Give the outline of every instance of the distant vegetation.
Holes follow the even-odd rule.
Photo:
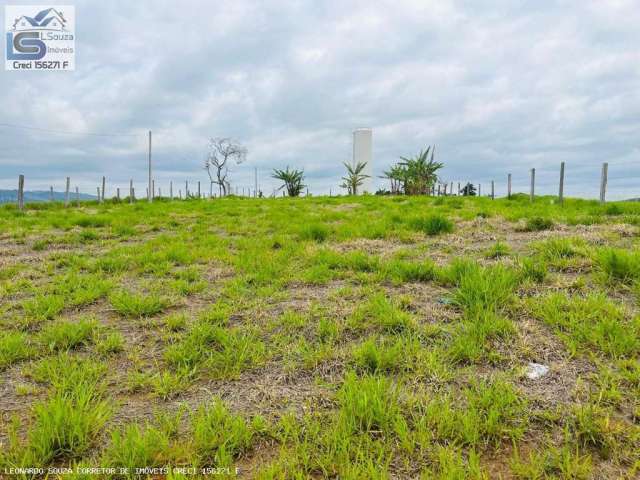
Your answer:
[[[400,161],[384,173],[383,177],[390,181],[391,193],[395,194],[420,195],[430,195],[434,186],[438,180],[437,172],[445,165],[434,160],[435,150],[435,146],[431,146],[410,158],[400,157]]]
[[[366,167],[366,162],[358,162],[355,166],[345,162],[343,164],[347,171],[347,176],[342,177],[343,183],[339,186],[346,189],[349,195],[357,195],[359,188],[369,176],[362,173]]]
[[[289,197],[298,197],[306,186],[304,183],[304,170],[291,169],[291,171],[287,165],[286,170],[274,169],[272,176],[275,179],[280,180],[284,183],[278,189],[278,191],[285,189]]]

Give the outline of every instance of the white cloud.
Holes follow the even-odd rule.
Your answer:
[[[376,175],[400,155],[409,155],[435,142],[447,179],[489,183],[511,171],[524,188],[530,166],[540,170],[541,191],[553,191],[558,163],[567,161],[568,186],[572,192],[596,196],[600,162],[609,159],[612,182],[611,197],[639,196],[633,185],[640,183],[640,161],[634,162],[640,147],[640,93],[639,12],[634,1],[544,2],[409,0],[311,2],[307,0],[256,3],[241,0],[213,2],[191,1],[77,2],[77,70],[72,73],[1,72],[0,100],[4,106],[0,122],[84,132],[135,133],[137,138],[74,136],[0,129],[0,187],[13,187],[18,173],[26,173],[29,185],[47,187],[53,179],[73,175],[89,193],[103,173],[115,184],[145,177],[146,130],[153,129],[157,183],[206,180],[201,164],[208,136],[231,136],[249,146],[248,163],[233,170],[236,185],[253,185],[253,166],[258,166],[267,192],[274,185],[268,180],[270,168],[291,165],[305,168],[312,191],[325,192],[339,183],[342,162],[350,153],[350,130],[362,126],[373,127]],[[625,182],[614,180],[623,169]]]

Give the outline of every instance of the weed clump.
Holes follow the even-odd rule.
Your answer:
[[[454,228],[454,224],[449,219],[442,215],[438,214],[433,214],[428,216],[415,218],[410,221],[410,226],[415,230],[420,231],[430,236],[433,236],[445,233],[451,233]]]
[[[522,231],[529,232],[536,232],[540,231],[549,230],[554,227],[554,222],[549,218],[537,216],[535,217],[531,217],[527,219],[525,224],[522,228]]]
[[[328,238],[329,234],[329,229],[323,224],[311,224],[302,229],[300,233],[300,238],[303,240],[311,240],[319,243],[323,242]]]
[[[623,284],[631,284],[640,278],[640,254],[637,252],[630,252],[620,249],[611,248],[601,249],[596,258],[597,264],[605,278],[609,282],[619,282]]]
[[[123,290],[115,293],[110,296],[110,301],[115,311],[124,317],[131,318],[137,318],[150,317],[163,311],[169,304],[168,300],[155,294],[147,295],[131,293]]]

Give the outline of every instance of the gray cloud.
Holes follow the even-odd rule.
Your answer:
[[[497,182],[497,192],[503,194],[508,171],[513,173],[516,188],[526,189],[529,168],[537,167],[540,193],[554,193],[559,162],[567,161],[567,194],[597,197],[601,161],[610,162],[610,198],[640,197],[640,33],[640,12],[633,0],[563,2],[463,1],[341,1],[203,2],[187,1],[93,2],[77,1],[76,72],[1,72],[0,79],[1,122],[77,132],[128,133],[136,137],[103,137],[57,134],[0,128],[0,187],[13,188],[19,173],[25,173],[29,189],[61,185],[68,174],[87,192],[93,192],[101,175],[107,175],[112,185],[125,185],[131,177],[144,189],[147,130],[152,129],[157,183],[207,180],[201,166],[209,136],[232,136],[249,146],[248,163],[234,168],[232,179],[237,186],[253,186],[253,168],[257,166],[265,192],[276,186],[268,177],[271,167],[298,166],[306,169],[311,190],[320,194],[338,186],[342,162],[351,156],[351,130],[366,125],[374,128],[374,171],[378,175],[401,155],[410,155],[435,142],[439,159],[447,164],[442,176],[452,181]]]

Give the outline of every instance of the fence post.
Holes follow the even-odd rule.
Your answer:
[[[559,202],[562,206],[563,202],[564,179],[565,169],[565,162],[561,162],[560,169],[559,191]]]
[[[173,188],[172,181],[170,181],[170,200],[173,200]]]
[[[608,172],[608,164],[606,161],[602,166],[601,178],[600,195],[600,203],[604,204],[606,200],[606,192]]]
[[[66,177],[65,199],[64,201],[65,203],[65,207],[68,207],[69,203],[69,199],[70,181],[70,177]]]
[[[76,205],[78,208],[80,204],[80,200],[79,187],[76,186],[75,188],[76,200]]]
[[[129,194],[130,200],[130,204],[134,203],[133,202],[133,181],[134,180],[130,179],[130,190]]]
[[[478,184],[478,197],[481,197],[481,184]]]
[[[188,181],[189,180],[185,181],[185,199],[188,199],[189,194],[188,185]]]
[[[120,200],[120,189],[121,188],[117,187],[117,199],[119,203]]]
[[[17,201],[18,209],[22,211],[24,208],[24,175],[20,174],[19,177],[18,188]]]
[[[512,184],[512,175],[510,172],[508,175],[507,196],[507,198],[509,199],[511,198]]]
[[[101,203],[104,202],[105,194],[105,176],[103,176],[102,179],[102,184],[101,199]]]
[[[493,181],[492,179],[491,184],[491,197],[493,201],[495,198],[494,179]]]
[[[179,199],[182,200],[182,192],[180,188],[179,191]]]
[[[197,189],[198,195],[198,199],[200,199],[201,198],[201,194],[200,181],[198,181],[198,191]]]
[[[50,202],[53,202],[54,200],[53,186],[50,186]]]
[[[102,204],[103,202],[103,197],[101,195],[100,187],[97,187],[97,194],[99,203]]]
[[[457,185],[457,194],[459,197],[460,193],[460,182],[458,182]]]
[[[532,202],[534,201],[535,191],[535,168],[532,168],[531,171],[531,176],[530,195],[530,201]]]

